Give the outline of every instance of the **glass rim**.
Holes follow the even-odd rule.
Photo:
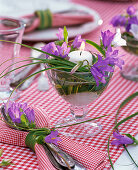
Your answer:
[[[75,74],[81,75],[81,74],[85,75],[86,74],[91,74],[90,70],[89,72],[77,72],[77,71],[73,73],[66,71],[58,69],[52,69],[50,70],[56,71],[56,70],[63,73],[72,74],[72,75]]]
[[[25,28],[26,24],[25,23],[22,19],[14,18],[14,17],[0,16],[0,20],[3,19],[7,19],[8,21],[8,19],[13,21],[14,22],[19,22],[20,26],[19,26],[16,28],[5,30],[1,30],[0,28],[0,33],[12,32],[20,30],[24,28]]]
[[[126,40],[129,40],[134,41],[132,40],[137,41],[138,41],[138,39],[137,39],[134,37],[129,37],[125,35],[121,36]]]
[[[91,74],[90,70],[89,72],[77,72],[77,71],[73,73],[66,71],[58,69],[50,69],[47,71],[56,71],[64,73],[70,74],[74,75],[72,74],[79,74],[77,75],[84,74]],[[47,64],[46,63],[46,67],[50,68],[51,67]]]

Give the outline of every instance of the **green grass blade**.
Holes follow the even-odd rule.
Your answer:
[[[138,96],[138,92],[136,92],[134,93],[124,100],[120,105],[117,111],[115,119],[115,126],[117,124],[117,120],[119,113],[120,109],[130,101],[137,96]]]
[[[7,67],[5,67],[7,68],[3,70],[0,74],[0,76],[7,70],[11,67],[19,63],[27,61],[33,61],[30,59],[26,60],[22,60],[17,62],[15,62]]]
[[[134,93],[124,100],[120,105],[117,111],[115,119],[115,125],[109,136],[108,140],[107,149],[109,159],[112,169],[114,170],[113,164],[110,156],[109,150],[110,138],[112,133],[114,129],[118,129],[118,126],[125,122],[126,121],[132,118],[133,118],[133,117],[138,115],[138,112],[135,113],[129,116],[117,123],[117,119],[120,109],[124,106],[130,101],[137,96],[138,96],[138,92]],[[136,165],[137,165],[133,159],[130,155],[130,154],[126,148],[127,147],[124,147],[130,157],[135,164]]]
[[[87,43],[94,47],[104,56],[105,56],[105,52],[102,47],[99,46],[99,45],[92,41],[88,40],[86,40],[86,44]]]
[[[0,76],[1,79],[3,77],[14,71],[27,66],[35,64],[39,64],[43,62],[34,62],[36,63],[32,63],[26,64],[24,65],[11,70],[6,73],[2,76]]]
[[[28,45],[15,42],[10,41],[0,40],[1,41],[8,42],[9,43],[18,44],[22,46],[27,47],[27,48],[35,50],[42,53],[46,54],[55,58],[59,60],[63,60],[71,64],[73,63],[74,65],[74,63],[63,58],[59,56],[54,55],[43,51],[41,50]]]
[[[99,117],[98,117],[84,121],[76,123],[69,125],[68,125],[57,127],[55,128],[62,128],[76,125],[88,122],[98,119],[108,116],[110,115],[104,115]]]
[[[110,163],[111,166],[113,170],[114,170],[114,168],[110,155],[109,147],[110,143],[110,138],[111,134],[110,133],[108,140],[107,149],[108,156]],[[111,133],[114,131],[112,129]]]
[[[114,126],[114,127],[110,134],[108,139],[107,150],[110,163],[113,170],[114,170],[113,164],[111,159],[109,149],[110,137],[114,129],[115,129],[120,125],[130,119],[138,115],[138,112],[135,113],[122,120],[115,125],[117,126]],[[134,161],[134,160],[133,159],[133,161]],[[136,164],[136,163],[135,162],[135,164]]]
[[[61,66],[63,67],[52,67],[41,70],[32,74],[26,78],[20,83],[19,82],[18,86],[16,86],[14,90],[12,92],[9,98],[10,101],[10,98],[15,90],[23,83],[28,79],[32,77],[32,76],[36,76],[35,75],[44,71],[55,69],[62,69],[60,68],[72,69],[69,67],[65,67]]]
[[[138,112],[135,113],[129,116],[117,123],[114,127],[114,129],[119,128],[117,127],[126,121],[132,118],[133,118],[133,117],[138,115]]]

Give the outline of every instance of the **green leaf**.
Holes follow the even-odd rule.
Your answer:
[[[3,159],[1,163],[0,162],[0,166],[8,166],[12,164],[14,164],[10,162],[13,161],[9,159],[7,160]]]
[[[29,128],[35,129],[36,128],[36,124],[31,121],[31,125],[29,122]]]
[[[43,127],[45,128],[40,128],[30,130],[32,131],[36,131],[34,132],[39,131],[46,131],[50,129]]]
[[[64,38],[64,40],[67,44],[68,42],[68,34],[66,26],[64,26],[64,34],[63,32]]]
[[[61,46],[62,46],[62,45],[64,41],[62,40],[58,41],[55,41],[55,44]]]
[[[37,143],[36,140],[36,136],[34,134],[35,131],[30,131],[26,137],[25,142],[26,146],[27,146],[34,151],[35,151],[35,144]]]
[[[46,136],[50,134],[52,132],[48,129],[44,131],[35,131],[34,134],[35,136],[39,136],[43,135]]]
[[[124,134],[128,137],[132,139],[134,142],[134,144],[138,145],[138,140],[130,134],[128,134],[122,133]]]
[[[38,136],[37,138],[36,136],[36,141],[37,143],[42,145],[43,143],[44,145],[44,136]]]
[[[92,54],[92,59],[93,57],[92,64],[95,64],[97,60],[97,56],[96,58],[95,55]]]
[[[22,114],[21,117],[21,123],[25,125],[26,126],[30,125],[29,124],[29,122],[26,117],[25,114]]]
[[[88,40],[86,40],[86,44],[87,43],[93,46],[94,47],[105,57],[105,52],[102,47],[99,46],[99,45],[92,41]]]
[[[0,157],[1,157],[3,153],[3,149],[0,149]]]

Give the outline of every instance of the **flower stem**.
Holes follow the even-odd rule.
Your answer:
[[[123,146],[131,159],[136,166],[137,168],[138,166],[132,157],[127,148],[123,143]]]

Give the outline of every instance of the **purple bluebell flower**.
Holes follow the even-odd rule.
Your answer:
[[[58,56],[59,55],[58,50],[54,42],[53,42],[46,44],[43,48],[42,46],[42,51],[52,54]],[[46,54],[46,58],[47,58],[50,56]]]
[[[112,53],[108,51],[106,53],[106,57],[105,61],[107,59],[109,62],[109,64],[115,66],[115,65],[119,67],[121,69],[122,69],[122,65],[124,65],[124,60],[120,59],[122,58],[119,58],[123,56],[118,57],[118,50],[114,50],[116,51],[112,51],[114,52]]]
[[[121,15],[116,15],[118,16],[114,16],[111,21],[111,24],[115,27],[121,26],[125,26],[126,22],[127,22],[127,18],[126,17]]]
[[[62,28],[59,28],[59,33],[56,34],[56,35],[60,41],[64,39],[64,37],[63,32],[64,32]]]
[[[107,48],[111,47],[111,44],[115,35],[116,34],[114,34],[108,30],[104,32],[101,32],[102,40],[102,41],[104,48],[109,49]]]
[[[11,101],[7,104],[9,105],[5,104],[5,108],[6,114],[8,114],[11,119],[14,123],[21,123],[21,117],[24,113],[25,114],[27,119],[28,119],[29,123],[34,122],[35,120],[34,110],[27,107],[27,103],[23,103],[23,104],[19,102],[20,103],[15,102],[11,102]]]
[[[79,48],[81,46],[82,42],[85,42],[85,40],[81,38],[81,35],[77,35],[74,40],[72,44],[74,48]]]
[[[135,6],[129,6],[127,9],[127,13],[130,15],[134,15],[136,11],[137,10],[133,7]]]
[[[113,132],[113,137],[117,139],[115,140],[114,140],[110,143],[113,145],[115,145],[119,147],[119,145],[126,144],[132,144],[135,142],[133,140],[125,135],[119,135],[121,134],[117,131],[118,132]]]
[[[65,41],[62,45],[62,46],[57,45],[58,52],[59,56],[63,58],[67,57],[71,49],[70,47],[67,47],[67,43]]]
[[[34,123],[35,121],[35,114],[33,109],[28,108],[24,111],[25,113],[25,114],[29,122],[30,123]]]
[[[62,138],[58,137],[58,131],[57,130],[55,131],[51,131],[51,133],[47,136],[45,138],[45,142],[48,143],[52,143],[56,145],[58,145],[58,143],[57,142],[62,140],[60,139]]]
[[[11,119],[14,123],[21,123],[21,115],[25,112],[23,111],[27,108],[27,104],[26,103],[22,104],[20,103],[10,102],[10,104],[8,106],[8,113]]]
[[[13,112],[12,108],[9,108],[8,111],[8,113],[11,119],[14,123],[21,123],[21,115],[24,113],[22,112],[21,112],[17,109]]]
[[[99,81],[103,83],[104,85],[106,82],[105,77],[107,77],[106,72],[112,72],[114,71],[112,67],[108,65],[110,64],[109,63],[108,59],[106,59],[102,60],[102,56],[98,55],[98,62],[93,65],[90,70],[91,72],[91,73],[95,79],[97,86],[99,86]]]
[[[128,23],[126,29],[126,30],[128,33],[130,29],[132,24],[134,24],[138,25],[138,18],[135,16],[132,17],[128,19]]]

